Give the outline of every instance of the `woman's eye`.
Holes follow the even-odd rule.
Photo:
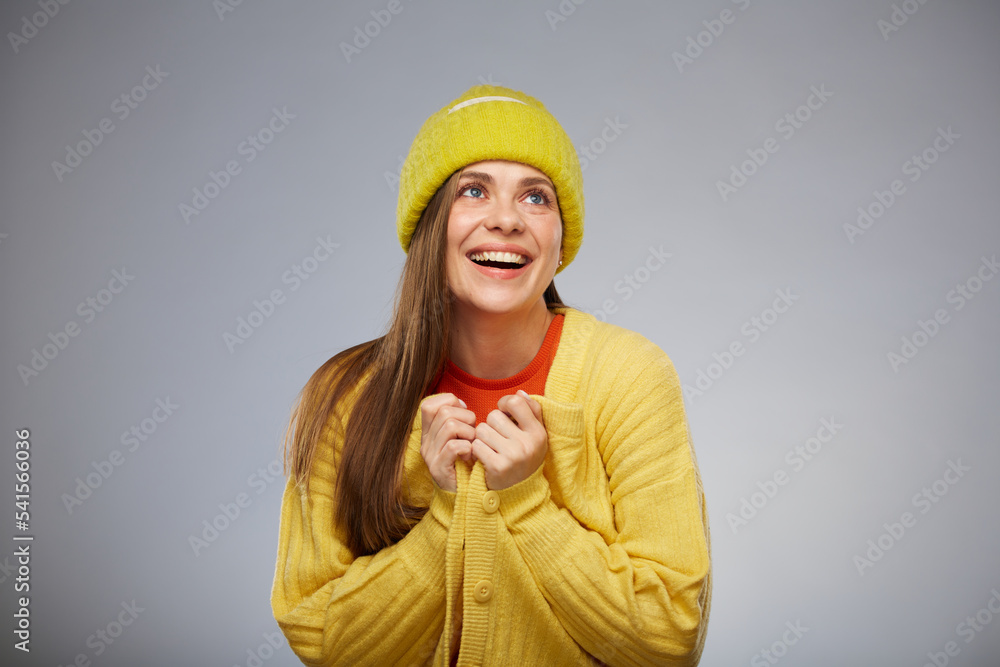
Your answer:
[[[482,190],[478,187],[472,186],[474,187],[469,187],[465,189],[465,194],[469,194],[475,198],[481,198],[482,194]]]
[[[546,198],[543,194],[539,193],[532,193],[528,195],[529,202],[533,204],[537,204],[541,205],[546,203]]]

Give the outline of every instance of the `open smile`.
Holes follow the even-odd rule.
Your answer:
[[[525,255],[516,252],[500,251],[478,251],[469,253],[467,257],[480,272],[491,277],[501,279],[510,279],[518,276],[525,272],[532,260]]]

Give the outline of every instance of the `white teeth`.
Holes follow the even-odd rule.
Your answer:
[[[519,264],[523,264],[527,261],[525,257],[519,254],[507,252],[488,251],[488,252],[473,253],[470,257],[473,261],[490,261]]]

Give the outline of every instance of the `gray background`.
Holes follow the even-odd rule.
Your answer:
[[[809,628],[779,661],[784,665],[923,665],[950,640],[961,650],[948,664],[970,667],[1000,664],[1000,617],[969,637],[957,627],[1000,590],[997,379],[1000,361],[1000,280],[974,281],[982,260],[1000,251],[998,218],[1000,3],[968,0],[896,3],[899,29],[882,34],[895,9],[891,2],[507,2],[503,3],[402,1],[402,10],[349,62],[342,49],[388,2],[243,2],[223,14],[210,2],[69,2],[34,33],[22,23],[41,10],[37,1],[16,0],[0,9],[3,145],[0,237],[2,486],[0,564],[11,550],[15,428],[32,431],[31,657],[12,650],[13,575],[2,574],[5,664],[68,665],[80,652],[100,665],[247,665],[276,626],[269,608],[283,480],[269,476],[294,397],[311,373],[333,353],[382,333],[404,256],[395,240],[396,173],[422,121],[471,86],[486,80],[525,91],[547,104],[577,145],[598,153],[585,165],[586,234],[580,255],[556,281],[567,302],[613,323],[645,334],[672,357],[683,383],[694,388],[700,371],[716,377],[701,396],[689,391],[686,407],[710,508],[715,586],[703,665],[769,664],[758,653],[780,641],[788,622]],[[231,351],[223,337],[275,288],[286,298],[249,338]],[[780,148],[725,202],[716,185],[773,136]],[[231,160],[242,169],[188,225],[178,209]],[[843,229],[898,178],[906,189],[853,244]],[[888,358],[940,308],[949,318],[911,360],[894,369]],[[854,560],[908,510],[917,522],[861,574]],[[38,375],[23,381],[18,369],[72,321],[80,330]],[[61,181],[52,167],[104,119],[115,128]],[[250,504],[197,556],[189,541],[243,492]],[[135,277],[90,323],[76,308],[124,268]],[[63,499],[117,449],[124,462],[70,513]],[[180,406],[133,452],[119,438],[167,399]],[[313,252],[320,236],[340,245],[295,291],[281,276]],[[817,434],[824,417],[843,426],[800,471],[785,456]],[[251,162],[240,143],[267,125],[277,107],[295,116]],[[959,136],[915,182],[903,167],[948,128]],[[789,477],[744,526],[731,527],[732,515],[780,470]],[[912,498],[941,478],[951,460],[969,468],[926,513]],[[148,66],[168,73],[123,120],[111,105],[142,82]],[[807,101],[812,85],[832,93],[789,138],[775,125]],[[110,646],[87,641],[133,600],[143,611]],[[798,297],[755,341],[747,334],[775,299],[779,289]],[[727,8],[732,20],[686,64],[674,60]],[[970,280],[980,291],[960,309],[948,292]],[[710,366],[736,340],[746,350],[726,368]],[[651,245],[672,255],[658,271],[644,271]],[[298,663],[283,641],[266,666]],[[643,281],[630,293],[622,287],[626,274]],[[33,35],[15,48],[9,33]]]

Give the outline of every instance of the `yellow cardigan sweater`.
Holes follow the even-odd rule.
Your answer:
[[[541,403],[549,448],[544,464],[526,480],[504,490],[488,491],[482,466],[457,461],[458,493],[446,492],[435,485],[420,454],[420,411],[416,414],[405,457],[404,495],[430,510],[401,541],[373,555],[354,559],[334,522],[334,443],[330,426],[316,453],[308,494],[290,479],[283,496],[277,564],[271,599],[274,616],[294,652],[308,665],[448,665],[454,630],[461,618],[459,665],[697,665],[703,647],[711,599],[710,535],[702,485],[688,430],[679,381],[670,359],[647,338],[570,308],[556,308],[567,316],[543,396],[532,396]]]

